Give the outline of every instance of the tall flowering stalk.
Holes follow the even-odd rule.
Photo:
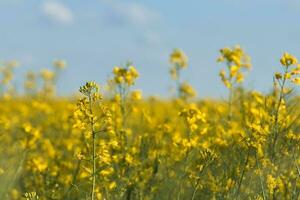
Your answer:
[[[112,81],[113,81],[117,89],[117,97],[120,101],[120,106],[122,115],[122,119],[123,129],[125,125],[126,107],[126,99],[128,95],[130,87],[135,84],[135,80],[138,78],[139,74],[131,62],[128,62],[125,67],[114,66],[113,73],[114,76]]]
[[[284,113],[279,111],[283,110],[282,111],[286,109],[285,99],[286,95],[290,94],[293,90],[287,87],[288,82],[298,85],[300,84],[300,79],[298,76],[300,73],[300,66],[296,57],[288,53],[284,53],[281,58],[280,62],[283,67],[283,72],[276,72],[274,76],[274,82],[275,92],[278,93],[278,100],[276,104],[275,109],[273,116],[273,140],[271,148],[271,155],[274,160],[276,156],[275,148],[276,149],[277,142],[281,128],[280,127],[281,120],[283,120],[283,116],[280,116]]]
[[[170,70],[171,78],[176,82],[176,86],[177,96],[178,97],[185,100],[196,96],[196,93],[192,86],[188,83],[181,80],[181,72],[182,70],[187,68],[188,66],[188,58],[184,52],[182,50],[178,49],[174,49],[172,53],[170,55],[170,62],[171,66]]]
[[[229,118],[231,118],[232,113],[233,93],[235,85],[243,82],[244,78],[243,69],[245,69],[250,70],[251,66],[250,58],[239,45],[235,47],[231,48],[222,48],[220,51],[220,56],[217,60],[217,62],[225,63],[227,70],[223,69],[220,71],[219,75],[223,83],[229,90],[229,97],[228,101],[229,105]]]
[[[95,198],[96,177],[96,170],[97,172],[96,165],[96,158],[97,156],[96,151],[96,131],[95,126],[97,118],[94,114],[93,109],[93,105],[94,103],[102,98],[100,94],[99,93],[99,86],[94,82],[87,82],[85,85],[80,87],[79,91],[85,96],[83,100],[81,100],[85,102],[84,105],[83,110],[88,120],[90,127],[92,139],[92,185],[91,196],[91,200],[94,200]]]
[[[113,77],[111,81],[116,90],[115,100],[116,100],[120,109],[121,117],[121,129],[117,131],[119,134],[119,141],[121,148],[122,159],[128,162],[132,162],[128,152],[128,133],[131,131],[127,129],[127,119],[128,115],[127,106],[128,106],[127,101],[131,87],[135,84],[136,79],[138,78],[139,74],[131,62],[127,62],[125,66],[115,66],[113,70]],[[126,199],[131,199],[132,194],[134,187],[129,181],[128,183],[125,183],[125,191],[124,195]],[[134,92],[132,97],[140,98],[138,93]],[[129,167],[122,173],[129,171]]]

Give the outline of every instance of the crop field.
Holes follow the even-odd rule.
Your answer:
[[[192,85],[182,80],[181,72],[187,70],[189,65],[188,57],[181,49],[174,49],[169,55],[170,73],[176,93],[173,97],[167,98],[145,96],[135,83],[137,79],[144,77],[139,72],[139,67],[130,62],[123,65],[112,67],[111,75],[108,81],[99,85],[93,79],[78,87],[78,95],[70,96],[56,96],[56,84],[60,77],[62,70],[68,70],[67,62],[60,60],[53,61],[53,68],[36,72],[28,72],[24,80],[22,92],[16,92],[14,81],[14,74],[18,69],[18,63],[13,61],[1,62],[0,92],[0,199],[49,200],[79,200],[83,199],[100,200],[150,200],[154,199],[171,200],[239,199],[250,200],[300,199],[300,98],[296,92],[300,84],[300,66],[296,57],[288,53],[284,53],[281,58],[273,58],[278,61],[277,73],[265,75],[273,77],[273,88],[266,93],[248,90],[242,83],[252,66],[250,56],[239,46],[220,49],[215,67],[220,69],[220,81],[227,93],[227,97],[223,99],[197,98]]]

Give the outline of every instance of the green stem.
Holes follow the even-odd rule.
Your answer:
[[[257,152],[255,155],[256,159],[256,162],[257,168],[259,172],[260,186],[262,191],[263,199],[264,200],[268,199],[266,197],[266,196],[264,187],[263,182],[261,175],[261,171],[258,158],[257,156]]]
[[[199,185],[199,180],[197,180],[197,182],[194,188],[191,200],[194,200],[196,196],[196,193],[198,189]]]
[[[236,200],[239,195],[240,187],[241,187],[244,176],[246,169],[249,159],[250,153],[250,149],[248,149],[247,157],[243,168],[242,174],[239,181],[238,187],[236,193],[236,198],[235,196]]]
[[[276,154],[276,149],[275,149],[279,133],[278,123],[279,113],[280,108],[282,101],[284,97],[284,87],[286,80],[286,75],[288,71],[288,69],[286,66],[282,84],[280,86],[280,94],[278,104],[276,108],[275,114],[274,125],[274,137],[272,147],[272,158],[274,161]]]
[[[4,191],[1,195],[1,199],[5,199],[5,196],[9,190],[13,187],[19,176],[22,171],[23,166],[26,159],[29,151],[28,150],[24,150],[26,151],[24,152],[21,159],[15,172],[11,182],[8,184],[6,190],[4,190]]]
[[[96,173],[96,143],[95,139],[96,134],[94,124],[93,114],[92,105],[92,98],[90,93],[88,97],[89,99],[89,109],[91,116],[90,124],[92,132],[92,160],[93,164],[92,173],[92,187],[91,196],[91,200],[94,200],[95,198],[95,192],[96,180],[96,176],[95,171]]]

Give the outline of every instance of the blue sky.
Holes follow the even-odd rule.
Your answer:
[[[245,85],[249,88],[266,92],[272,86],[272,73],[281,69],[278,61],[283,52],[287,51],[300,57],[300,2],[296,0],[191,0],[187,1],[177,0],[135,0],[43,0],[0,0],[0,60],[18,59],[23,65],[18,69],[16,80],[17,84],[22,84],[22,75],[28,70],[39,70],[46,67],[50,67],[53,60],[59,58],[65,59],[68,63],[68,69],[64,72],[59,84],[59,90],[61,94],[69,94],[75,92],[82,83],[89,80],[95,80],[101,84],[105,82],[113,67],[129,60],[133,61],[141,75],[137,83],[136,88],[142,89],[145,95],[156,94],[166,96],[170,94],[169,90],[172,84],[168,74],[169,67],[168,56],[173,48],[181,48],[189,56],[190,66],[183,75],[183,79],[189,81],[197,90],[200,97],[208,96],[217,97],[225,94],[225,89],[219,79],[218,75],[221,65],[215,62],[220,48],[240,44],[252,58],[253,68],[246,79]]]

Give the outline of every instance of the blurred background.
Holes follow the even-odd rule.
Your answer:
[[[64,72],[58,86],[59,94],[66,95],[73,94],[84,81],[94,80],[101,84],[105,83],[113,67],[124,63],[130,59],[141,74],[136,87],[143,90],[144,95],[154,95],[169,96],[172,83],[169,77],[169,55],[173,48],[181,48],[189,57],[189,68],[183,73],[183,79],[187,80],[197,89],[199,97],[219,97],[225,95],[225,89],[218,76],[221,65],[216,60],[220,48],[240,44],[252,58],[253,67],[244,84],[251,89],[266,91],[272,86],[272,76],[275,71],[280,70],[279,57],[286,51],[300,57],[300,0],[191,0],[187,1],[177,0],[152,1],[140,0],[60,0],[0,0],[0,60],[7,60],[16,59],[21,62],[21,67],[17,71],[16,84],[22,86],[24,72],[31,70],[37,71],[51,66],[53,59],[65,59],[69,66]]]

